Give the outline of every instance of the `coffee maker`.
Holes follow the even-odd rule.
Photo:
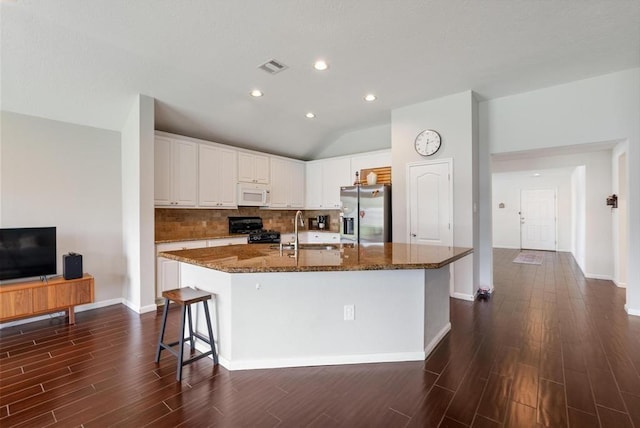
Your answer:
[[[318,229],[323,230],[328,228],[329,216],[325,215],[321,215],[317,216],[317,221]]]

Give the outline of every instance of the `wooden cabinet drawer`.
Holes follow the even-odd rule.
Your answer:
[[[55,303],[56,307],[64,307],[87,303],[91,302],[92,297],[90,281],[81,281],[77,282],[64,284],[58,284],[55,288]]]
[[[31,313],[32,311],[32,289],[25,289],[23,290],[17,290],[4,293],[0,296],[0,318],[11,317],[15,317]]]
[[[32,295],[33,313],[46,311],[55,306],[56,298],[55,287],[45,287],[32,288]]]

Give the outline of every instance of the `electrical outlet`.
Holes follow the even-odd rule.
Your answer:
[[[344,305],[344,320],[347,321],[351,321],[355,320],[355,305],[351,304],[352,305]]]

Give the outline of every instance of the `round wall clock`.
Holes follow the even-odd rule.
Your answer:
[[[416,136],[415,140],[414,145],[416,152],[423,156],[430,156],[434,154],[438,151],[441,146],[441,138],[438,132],[434,130],[428,129],[421,132]]]

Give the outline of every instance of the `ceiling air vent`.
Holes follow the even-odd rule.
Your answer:
[[[263,64],[258,67],[259,68],[270,74],[276,74],[288,68],[286,65],[274,59],[270,59],[270,60]]]

